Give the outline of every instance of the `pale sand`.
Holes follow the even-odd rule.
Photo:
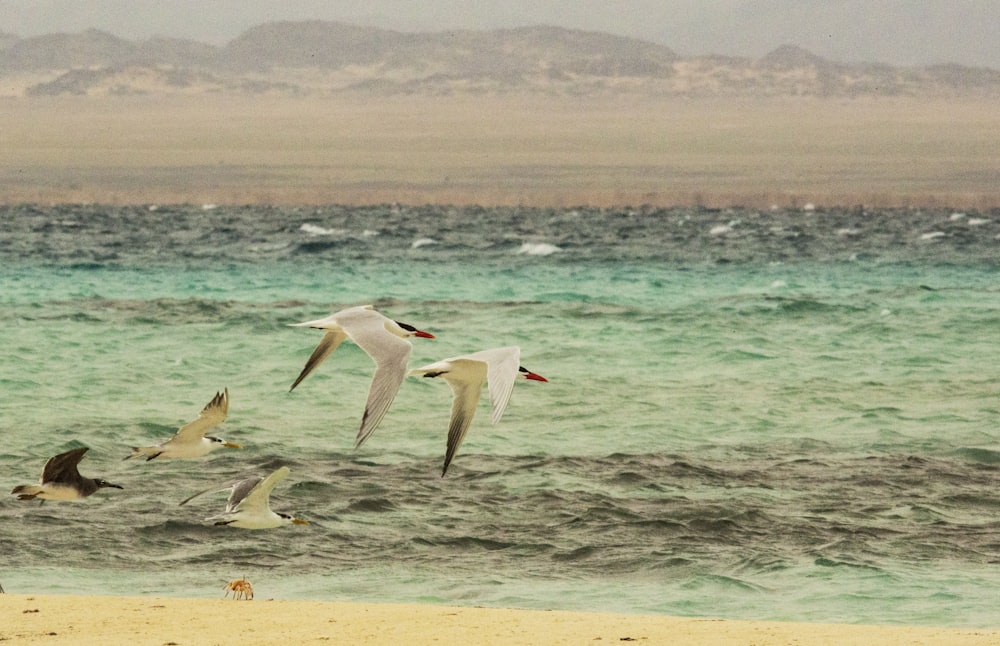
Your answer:
[[[456,607],[408,604],[372,604],[337,602],[252,600],[8,594],[0,596],[0,640],[18,644],[149,644],[162,645],[221,644],[300,644],[323,643],[399,646],[429,644],[528,644],[561,645],[629,643],[707,645],[794,644],[798,645],[893,644],[1000,644],[1000,630],[789,623],[679,618],[661,616]]]

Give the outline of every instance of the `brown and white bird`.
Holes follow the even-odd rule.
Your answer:
[[[138,457],[145,457],[147,461],[157,458],[165,459],[184,458],[200,458],[219,448],[243,448],[238,444],[228,442],[218,437],[205,435],[208,431],[226,420],[228,414],[229,400],[228,388],[221,393],[217,392],[214,398],[203,408],[198,418],[181,427],[172,437],[157,444],[149,446],[132,448],[132,453],[124,458],[125,460]]]
[[[32,500],[36,499],[47,500],[77,501],[89,496],[102,488],[113,488],[124,489],[119,485],[111,483],[99,478],[87,478],[80,475],[78,465],[89,447],[80,447],[49,458],[43,468],[40,485],[19,485],[12,490],[12,495],[17,495],[18,500]]]
[[[409,375],[430,378],[442,377],[452,387],[453,397],[447,443],[447,449],[442,473],[443,477],[463,440],[478,405],[483,384],[487,383],[492,405],[492,424],[496,425],[500,420],[508,404],[515,381],[521,379],[548,382],[544,377],[528,370],[520,365],[520,349],[516,346],[508,346],[445,359],[410,371]]]
[[[293,390],[345,340],[350,339],[372,358],[376,365],[361,422],[354,446],[358,449],[376,429],[388,410],[406,375],[407,364],[412,347],[407,338],[414,337],[434,339],[434,335],[418,329],[411,325],[390,319],[378,312],[370,305],[362,305],[338,311],[325,318],[291,325],[301,327],[309,327],[324,330],[325,334],[289,390]]]

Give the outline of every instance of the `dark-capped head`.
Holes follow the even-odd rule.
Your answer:
[[[408,337],[412,336],[414,337],[434,339],[435,338],[433,334],[420,330],[409,324],[397,321],[394,321],[399,328],[404,332],[401,336]]]
[[[211,436],[206,436],[205,440],[206,439],[212,442],[212,448],[228,447],[229,448],[243,448],[241,445],[223,440],[222,438]]]

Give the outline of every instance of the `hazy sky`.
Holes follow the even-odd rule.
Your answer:
[[[899,65],[920,65],[945,62],[1000,68],[1000,0],[405,0],[0,0],[0,30],[24,36],[98,28],[135,41],[157,35],[188,38],[221,45],[253,25],[275,20],[336,20],[403,30],[436,31],[459,28],[478,29],[545,24],[632,36],[664,44],[683,55],[716,54],[757,57],[783,44],[797,44],[825,58],[846,62],[875,61]]]

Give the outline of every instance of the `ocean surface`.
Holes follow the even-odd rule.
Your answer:
[[[380,206],[300,208],[184,206],[0,206],[0,487],[0,584],[10,593],[74,593],[222,597],[224,582],[247,576],[258,598],[409,602],[805,621],[1000,627],[1000,211],[956,213],[948,209],[846,210],[560,209]],[[441,380],[407,379],[381,426],[358,451],[352,448],[373,366],[362,350],[347,342],[292,393],[288,389],[321,336],[318,331],[287,326],[363,302],[437,336],[413,340],[412,365],[501,345],[520,345],[522,364],[550,382],[518,382],[504,419],[491,428],[486,397],[446,478],[440,476],[452,392]],[[285,464],[292,474],[272,492],[272,507],[312,522],[261,532],[218,527],[204,521],[225,506],[224,492],[177,505],[190,494],[240,476],[268,473]],[[167,438],[225,387],[231,392],[230,418],[213,433],[245,447],[189,461],[123,461],[130,448]],[[5,492],[37,481],[46,458],[77,446],[91,447],[80,471],[121,484],[77,503],[20,502]]]

